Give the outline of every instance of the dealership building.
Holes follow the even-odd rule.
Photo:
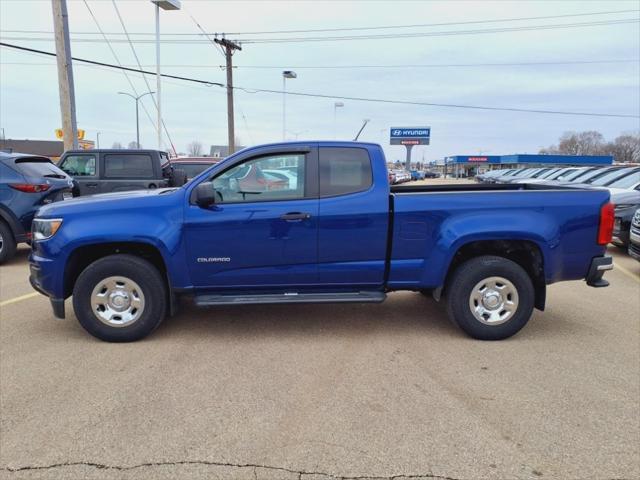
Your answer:
[[[473,176],[494,169],[558,166],[604,166],[613,164],[613,157],[606,155],[562,155],[540,154],[515,154],[511,155],[460,155],[445,157],[442,169],[454,177],[464,177]]]

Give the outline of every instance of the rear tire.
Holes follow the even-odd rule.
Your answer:
[[[15,239],[11,230],[5,222],[0,220],[0,265],[11,259],[15,254],[17,245]]]
[[[502,257],[486,255],[474,258],[465,262],[455,270],[446,288],[446,303],[448,316],[464,331],[471,337],[482,340],[499,340],[507,338],[515,334],[524,327],[531,317],[534,305],[535,293],[531,279],[525,270],[515,262]]]
[[[73,289],[73,307],[79,322],[86,331],[97,338],[109,342],[130,342],[144,338],[156,329],[166,316],[167,304],[167,291],[165,282],[157,268],[147,261],[136,256],[124,254],[115,254],[100,259],[89,265],[79,276]]]

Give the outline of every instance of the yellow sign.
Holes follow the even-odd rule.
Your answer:
[[[63,139],[64,137],[64,133],[63,129],[60,129],[60,128],[55,130],[55,134],[57,139]],[[85,131],[82,129],[78,129],[77,132],[77,136],[78,140],[83,140],[85,136]]]

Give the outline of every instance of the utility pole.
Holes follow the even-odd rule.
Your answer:
[[[74,149],[78,149],[78,140],[75,105],[75,99],[71,53],[66,0],[52,0],[55,39],[60,101],[64,147],[65,150]]]
[[[234,50],[242,50],[240,45],[224,38],[220,39],[216,38],[213,40],[224,48],[226,62],[227,104],[228,128],[228,154],[230,155],[235,152],[235,138],[234,115],[233,85],[232,64],[232,58]]]

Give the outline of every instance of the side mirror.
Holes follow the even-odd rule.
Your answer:
[[[214,187],[212,182],[203,182],[196,187],[195,192],[195,202],[199,207],[205,208],[210,206],[216,203],[216,196]]]

